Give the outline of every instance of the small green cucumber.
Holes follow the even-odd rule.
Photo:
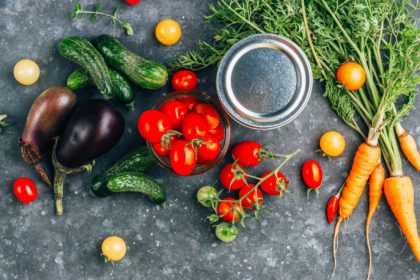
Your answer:
[[[166,192],[155,180],[148,176],[142,173],[136,172],[124,172],[113,175],[108,181],[106,185],[102,185],[101,189],[92,190],[95,195],[98,191],[102,194],[106,193],[108,196],[114,193],[129,192],[137,192],[145,194],[152,202],[159,204],[164,204],[166,201]]]
[[[144,58],[130,51],[114,38],[107,35],[100,35],[94,42],[95,45],[110,66],[124,74],[132,83],[146,89],[157,89],[162,87],[167,83],[168,77],[168,72],[165,66],[161,64]]]
[[[109,178],[119,173],[128,171],[135,172],[143,172],[149,167],[155,164],[155,162],[147,147],[143,146],[126,155],[120,160],[110,167],[110,168],[94,177],[94,178],[91,182],[91,190],[99,189],[103,189],[103,193],[98,191],[93,193],[98,196],[104,196],[108,195],[107,188],[102,187],[108,182]]]
[[[135,94],[129,82],[119,73],[113,69],[109,69],[109,74],[111,78],[113,90],[115,96],[120,102],[129,106],[132,106],[135,98]],[[87,71],[83,68],[79,68],[70,74],[67,80],[67,87],[75,91],[79,90],[85,87],[90,86],[94,84]]]
[[[58,49],[61,56],[79,65],[86,70],[96,86],[104,97],[106,99],[112,98],[114,94],[113,93],[111,78],[109,74],[108,68],[103,57],[93,45],[87,40],[81,37],[76,36],[72,37],[64,37],[59,43]]]

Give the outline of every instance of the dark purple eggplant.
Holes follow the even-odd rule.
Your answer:
[[[52,146],[53,138],[59,135],[73,110],[77,101],[77,97],[72,91],[65,87],[52,87],[47,89],[38,96],[33,103],[27,118],[24,130],[20,140],[22,158],[29,164],[33,165],[44,181],[50,186],[52,186],[51,182],[41,162],[44,153]]]
[[[53,155],[53,162],[55,170],[54,187],[56,206],[56,215],[62,215],[63,211],[62,203],[63,191],[63,186],[66,175],[82,171],[83,170],[90,171],[96,158],[112,149],[117,143],[123,134],[124,126],[124,118],[119,112],[112,108],[110,104],[103,100],[89,100],[76,109],[70,117],[65,128],[62,135],[57,142],[54,148]]]

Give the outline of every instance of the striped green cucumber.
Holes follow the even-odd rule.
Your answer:
[[[110,66],[122,73],[133,83],[145,89],[157,89],[162,87],[167,83],[168,77],[168,72],[165,66],[159,63],[148,60],[130,51],[114,38],[107,35],[100,35],[94,42],[95,45]]]
[[[109,99],[113,97],[113,91],[111,78],[109,74],[108,68],[103,57],[93,45],[87,40],[81,37],[74,36],[72,37],[64,37],[59,43],[58,49],[61,56],[79,65],[86,70],[93,81],[105,99]]]
[[[105,189],[102,186],[108,182],[109,178],[119,173],[128,171],[137,172],[143,172],[149,167],[155,164],[155,162],[147,147],[143,146],[128,154],[105,171],[95,176],[91,182],[91,189]],[[97,196],[106,196],[107,194],[106,192],[100,193],[98,192]]]
[[[166,192],[155,180],[148,176],[142,173],[136,172],[132,172],[128,171],[115,174],[109,178],[107,184],[102,184],[100,189],[92,189],[93,193],[98,196],[111,195],[114,193],[131,192],[137,192],[145,194],[152,202],[159,204],[164,204],[166,201]]]
[[[115,96],[120,102],[129,106],[133,105],[135,97],[135,94],[130,84],[121,74],[116,71],[112,69],[108,69],[111,78],[113,90]],[[85,87],[90,86],[94,84],[87,71],[82,68],[77,69],[68,76],[67,83],[67,87],[72,90],[75,91],[79,90]]]

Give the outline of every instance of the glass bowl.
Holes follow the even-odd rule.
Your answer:
[[[228,150],[231,138],[230,123],[227,115],[220,105],[216,100],[205,93],[201,92],[175,92],[166,95],[162,98],[154,105],[152,109],[159,110],[161,106],[170,101],[175,100],[181,100],[189,98],[197,98],[200,102],[209,104],[216,109],[220,116],[220,125],[222,125],[224,129],[224,139],[220,141],[221,147],[221,151],[218,157],[210,162],[202,163],[198,163],[192,172],[188,176],[192,176],[202,174],[210,170],[218,164],[225,156]],[[158,155],[154,150],[151,143],[147,141],[147,147],[157,163],[162,167],[171,171],[174,172],[171,167],[169,157],[165,156]]]

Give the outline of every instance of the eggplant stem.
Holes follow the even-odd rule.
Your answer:
[[[56,169],[56,171],[54,179],[54,196],[55,200],[56,214],[57,216],[61,216],[63,213],[63,204],[62,199],[63,201],[64,184],[65,178],[67,174],[66,173]]]
[[[68,168],[60,164],[56,156],[56,147],[59,139],[55,139],[55,142],[52,153],[52,161],[55,171],[53,188],[54,190],[55,205],[56,211],[56,216],[62,216],[64,211],[63,208],[64,184],[66,176],[71,174],[78,173],[84,171],[90,173],[95,163],[95,161],[78,168]]]
[[[41,162],[39,162],[33,165],[35,169],[41,177],[43,181],[47,184],[47,186],[51,188],[52,186],[51,180],[50,179],[46,172],[46,171]]]

